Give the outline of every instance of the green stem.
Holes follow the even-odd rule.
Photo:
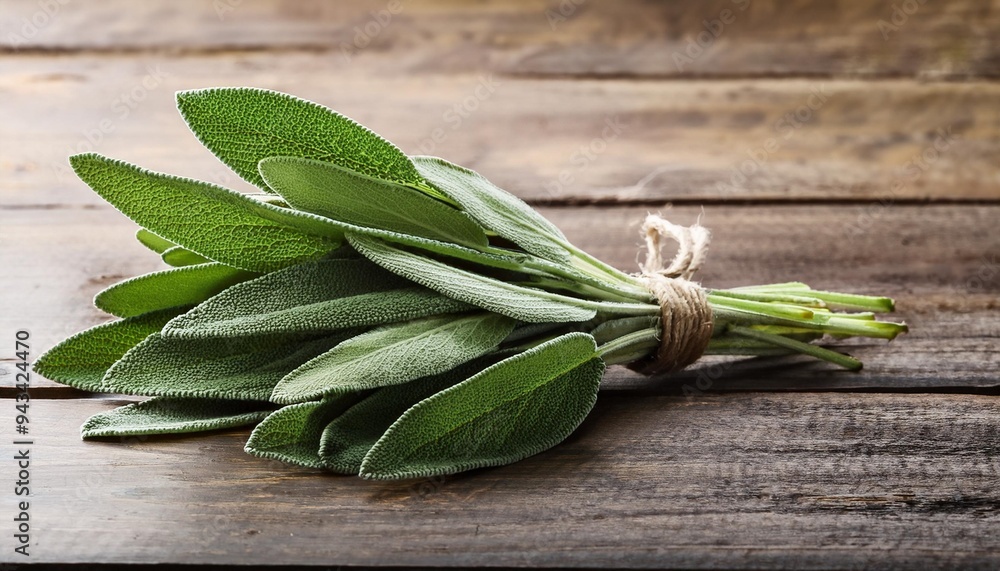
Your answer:
[[[596,276],[604,275],[613,279],[614,281],[640,287],[643,287],[641,282],[635,277],[621,271],[592,256],[584,251],[563,240],[562,244],[571,254],[573,262],[580,262],[573,264],[576,268]],[[593,274],[592,270],[598,270],[599,274]]]
[[[856,371],[862,369],[862,363],[858,360],[843,354],[814,345],[785,337],[780,335],[776,335],[745,327],[734,325],[728,327],[728,331],[733,334],[764,342],[833,363],[850,370]]]
[[[706,290],[709,294],[713,295],[753,301],[763,302],[778,301],[801,305],[816,308],[821,308],[826,306],[824,302],[820,299],[815,297],[809,297],[798,295],[779,295],[770,293],[756,292],[745,292],[730,290]]]
[[[511,282],[519,285],[530,287],[542,288],[548,290],[559,290],[574,293],[589,298],[594,298],[606,301],[625,303],[633,303],[637,300],[633,297],[624,295],[616,291],[610,291],[597,288],[587,283],[569,281],[548,277],[535,277],[529,282]]]
[[[604,359],[607,364],[625,364],[633,362],[648,356],[660,343],[660,330],[656,328],[648,328],[619,337],[598,347],[598,354]]]
[[[570,282],[582,282],[589,286],[621,297],[629,301],[648,302],[653,302],[655,298],[651,294],[645,287],[616,281],[610,281],[606,275],[599,275],[583,274],[576,268],[570,268],[564,267],[557,263],[531,257],[523,262],[524,267],[532,269],[535,275],[543,274],[564,279]]]
[[[714,317],[723,321],[740,325],[776,325],[809,329],[836,335],[859,336],[889,339],[893,339],[899,334],[907,331],[905,324],[854,318],[839,314],[808,311],[809,315],[797,315],[786,306],[709,295]]]

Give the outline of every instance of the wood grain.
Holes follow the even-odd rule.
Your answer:
[[[29,329],[34,358],[65,336],[108,319],[90,304],[95,293],[119,280],[164,266],[133,239],[134,225],[103,203],[68,171],[66,156],[92,150],[158,170],[248,189],[196,142],[173,109],[173,91],[223,85],[249,85],[282,90],[329,105],[381,133],[410,154],[436,154],[470,167],[541,208],[576,244],[627,272],[636,269],[639,221],[672,201],[667,217],[687,225],[700,218],[715,234],[707,265],[698,277],[709,288],[802,279],[818,288],[890,295],[912,331],[891,343],[846,340],[838,345],[867,363],[857,375],[801,359],[706,360],[671,378],[644,378],[617,366],[607,372],[596,409],[565,444],[516,464],[441,479],[378,483],[295,468],[243,454],[246,431],[223,431],[200,437],[79,441],[79,425],[89,416],[126,402],[114,396],[93,397],[34,376],[31,395],[32,562],[157,564],[755,569],[998,569],[1000,563],[1000,422],[1000,234],[995,229],[1000,210],[1000,0],[783,2],[778,0],[589,1],[585,0],[407,0],[387,19],[388,0],[315,1],[241,0],[102,1],[0,0],[0,269],[0,340]],[[13,406],[15,361],[0,352],[0,403]],[[701,52],[685,52],[727,8],[733,16]],[[16,512],[12,493],[0,499],[5,518]],[[5,547],[0,565],[21,562]]]
[[[899,311],[892,317],[907,321],[912,331],[892,344],[870,341],[851,343],[851,352],[867,361],[867,368],[860,374],[845,373],[821,365],[769,360],[697,370],[672,381],[645,381],[620,371],[610,375],[609,387],[640,388],[677,393],[686,385],[701,387],[707,374],[714,390],[888,388],[893,390],[936,387],[997,387],[1000,383],[1000,260],[1000,236],[993,229],[1000,207],[926,206],[857,207],[768,205],[748,206],[675,207],[665,213],[678,223],[691,224],[699,217],[714,233],[709,261],[699,275],[706,287],[727,287],[800,280],[822,289],[887,295],[896,298]],[[11,338],[17,329],[28,328],[39,353],[70,334],[108,319],[90,303],[98,291],[122,279],[166,267],[133,239],[135,225],[109,207],[16,210],[4,230],[11,238],[0,243],[0,265],[17,268],[0,294],[3,305],[17,310],[0,315],[0,338]],[[542,208],[575,244],[626,271],[634,271],[639,250],[638,226],[647,211],[640,208],[590,208]],[[14,375],[0,376],[1,395],[9,395]],[[9,362],[1,370],[12,371]]]
[[[110,409],[116,402],[102,400],[43,400],[33,404],[32,495],[33,562],[51,562],[378,565],[715,568],[940,568],[993,569],[1000,563],[1000,537],[987,531],[1000,525],[1000,403],[993,397],[967,395],[737,394],[680,398],[603,394],[586,422],[564,444],[514,465],[439,479],[383,483],[323,474],[250,457],[242,452],[245,431],[182,438],[114,439],[104,442],[80,442],[77,428],[88,415]],[[11,561],[11,552],[3,550],[0,560]],[[3,496],[5,514],[13,497]]]
[[[174,91],[224,85],[246,85],[277,89],[327,104],[378,132],[411,154],[435,154],[479,171],[499,185],[537,204],[655,204],[668,200],[698,203],[705,201],[1000,201],[1000,138],[1000,82],[926,83],[910,80],[869,81],[806,79],[782,80],[658,81],[510,78],[487,74],[398,74],[393,68],[349,63],[321,54],[264,53],[174,57],[155,54],[0,57],[0,89],[5,99],[0,139],[11,142],[1,163],[3,207],[99,203],[71,173],[66,157],[79,152],[98,152],[158,170],[244,189],[248,188],[195,140],[175,110]]]
[[[525,0],[466,3],[447,0],[390,3],[383,0],[339,2],[283,2],[279,0],[182,0],[138,3],[116,0],[93,3],[57,2],[47,11],[34,0],[3,0],[0,21],[8,53],[57,50],[121,52],[162,51],[197,53],[233,50],[316,51],[340,58],[345,52],[359,58],[375,53],[393,58],[398,69],[414,72],[437,70],[585,77],[840,76],[917,76],[927,78],[997,77],[1000,73],[1000,48],[993,40],[1000,29],[1000,4],[995,0],[897,3],[856,0],[818,3],[769,0],[730,0],[659,2],[636,0],[605,2]]]

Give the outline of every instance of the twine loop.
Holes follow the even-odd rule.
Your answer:
[[[659,302],[661,308],[662,334],[656,356],[650,361],[637,363],[637,369],[647,374],[676,372],[695,362],[705,351],[711,338],[713,329],[712,314],[705,291],[701,286],[690,280],[706,258],[710,237],[709,231],[698,224],[686,227],[671,223],[658,215],[649,214],[644,222],[642,231],[647,247],[646,261],[640,265],[642,272],[640,277]],[[678,250],[672,261],[665,267],[661,252],[662,240],[665,236],[677,242]]]

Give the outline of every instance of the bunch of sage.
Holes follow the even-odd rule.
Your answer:
[[[705,289],[689,279],[703,262],[709,233],[699,226],[684,229],[652,216],[644,227],[649,253],[641,275],[625,274],[572,245],[552,223],[478,174],[438,158],[407,155],[366,128],[325,107],[281,93],[245,87],[180,92],[177,107],[195,135],[228,166],[263,192],[247,195],[204,182],[157,173],[94,154],[71,156],[73,170],[98,194],[141,227],[136,238],[172,267],[117,283],[96,295],[95,306],[119,319],[83,331],[51,349],[35,365],[39,374],[82,390],[153,397],[91,417],[82,428],[83,438],[196,432],[256,424],[245,448],[250,454],[376,479],[430,476],[514,462],[556,445],[576,429],[594,405],[606,364],[625,364],[648,373],[680,370],[704,354],[749,355],[805,354],[854,370],[862,365],[854,358],[811,343],[825,336],[895,338],[906,326],[874,319],[874,312],[892,311],[891,299],[818,291],[798,282],[719,290]],[[679,242],[678,256],[667,265],[659,257],[662,236]]]

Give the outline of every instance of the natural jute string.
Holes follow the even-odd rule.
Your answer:
[[[690,279],[705,260],[710,239],[709,230],[697,224],[687,227],[675,225],[657,215],[649,214],[641,228],[647,247],[646,263],[640,265],[642,270],[641,279],[658,300],[661,307],[662,323],[662,337],[655,358],[650,362],[637,363],[635,368],[647,374],[676,372],[695,362],[705,351],[711,338],[713,329],[711,309],[704,289]],[[678,243],[678,253],[666,268],[661,255],[661,241],[662,237],[670,237]]]

